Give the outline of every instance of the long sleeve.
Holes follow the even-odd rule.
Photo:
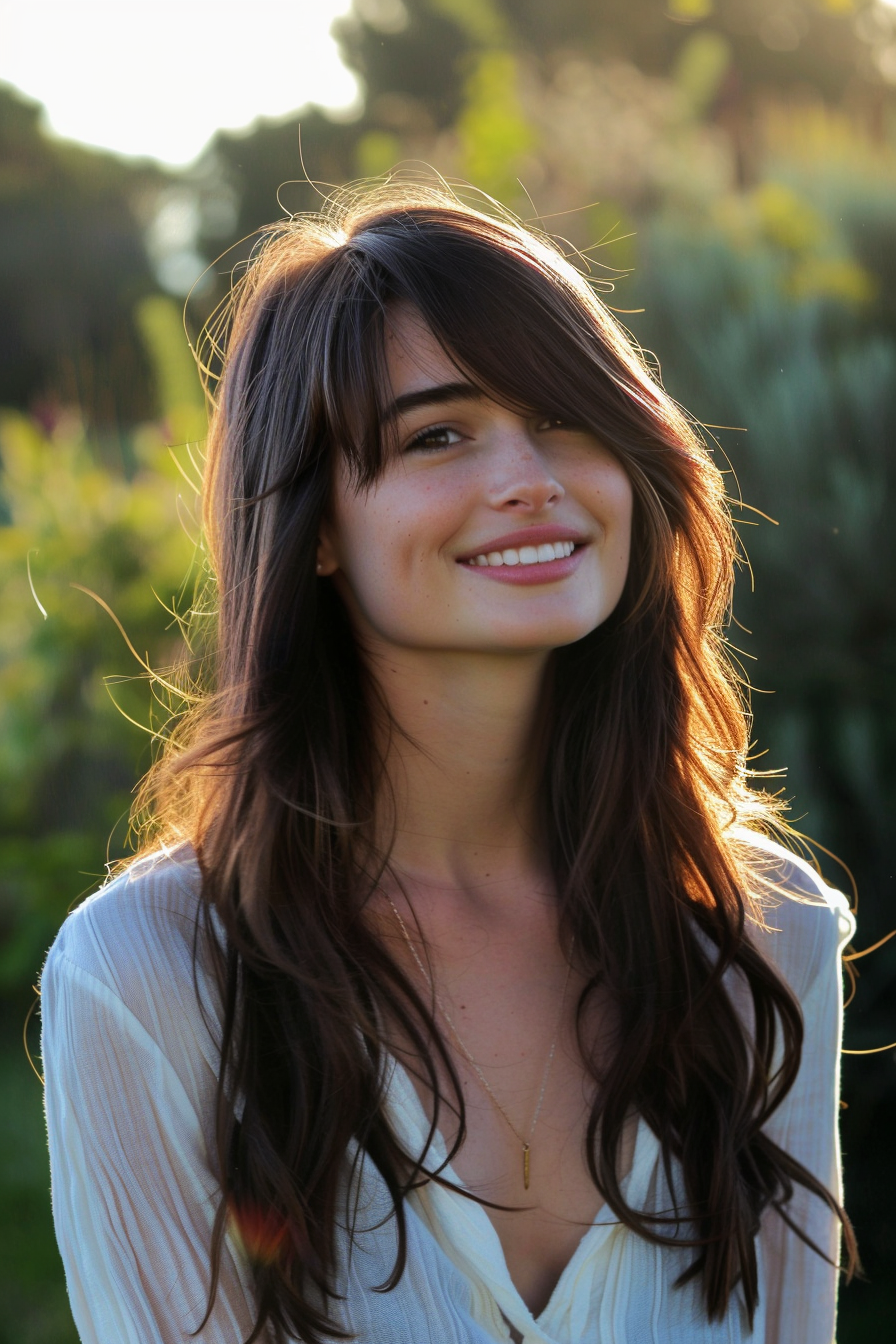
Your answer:
[[[209,1155],[220,1057],[216,1034],[219,1015],[212,978],[192,958],[199,895],[196,865],[162,860],[137,865],[70,916],[49,954],[42,981],[43,1046],[54,1215],[74,1316],[84,1344],[241,1344],[253,1327],[252,1287],[235,1247],[225,1243],[218,1294],[209,1324],[193,1337],[205,1310],[210,1274],[210,1230],[220,1194]],[[743,1310],[709,1322],[697,1282],[675,1286],[693,1255],[652,1246],[604,1214],[586,1231],[546,1311],[535,1324],[521,1300],[504,1315],[554,1344],[581,1344],[585,1338],[703,1344],[832,1344],[837,1273],[768,1211],[760,1233],[761,1301],[752,1337]],[[407,1269],[393,1292],[378,1291],[394,1267],[395,1231],[388,1226],[391,1201],[376,1167],[367,1162],[352,1207],[362,1211],[354,1249],[345,1259],[345,1297],[338,1319],[364,1344],[475,1344],[509,1337],[493,1291],[499,1278],[509,1307],[516,1293],[487,1213],[476,1202],[460,1201],[455,1217],[444,1198],[443,1227],[435,1229],[414,1197],[407,1202]],[[774,848],[769,886],[780,893],[754,939],[792,987],[806,1019],[804,1053],[796,1084],[768,1126],[769,1134],[839,1194],[837,1123],[841,989],[838,949],[853,930],[843,899],[786,859]],[[650,1208],[668,1208],[656,1140],[642,1126],[634,1200]],[[791,1211],[811,1238],[835,1255],[839,1228],[826,1205],[798,1190]],[[427,1123],[410,1084],[389,1094],[397,1131]],[[445,1251],[455,1223],[461,1230],[463,1256]],[[484,1252],[469,1258],[471,1225]]]
[[[42,978],[43,1057],[54,1219],[76,1325],[85,1344],[186,1344],[205,1314],[210,1272],[210,1235],[218,1191],[208,1160],[207,1112],[214,1077],[210,1041],[198,1039],[205,1028],[197,1006],[190,962],[192,939],[175,912],[153,901],[153,875],[135,884],[125,879],[104,890],[69,920],[49,955]],[[249,1291],[229,1246],[225,1246],[219,1289],[211,1320],[198,1337],[210,1344],[239,1344],[252,1330]]]
[[[843,895],[826,887],[809,868],[790,865],[788,885],[797,895],[784,897],[779,907],[768,912],[769,933],[765,935],[771,956],[799,999],[805,1027],[801,1066],[792,1091],[765,1128],[772,1139],[816,1176],[838,1201],[842,1201],[839,1135],[839,1092],[843,1002],[840,952],[853,933],[855,925]],[[831,1344],[835,1336],[838,1275],[833,1266],[804,1244],[773,1209],[764,1216],[760,1240],[766,1283],[765,1344]],[[821,1199],[797,1185],[787,1209],[796,1223],[835,1264],[839,1260],[840,1222]]]

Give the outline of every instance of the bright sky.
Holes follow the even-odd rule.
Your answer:
[[[356,80],[341,64],[329,30],[334,17],[347,11],[351,0],[109,0],[0,0],[0,78],[46,105],[50,128],[60,135],[135,156],[149,156],[174,165],[191,162],[218,128],[241,129],[259,117],[280,117],[311,101],[334,109],[349,106],[357,96]]]

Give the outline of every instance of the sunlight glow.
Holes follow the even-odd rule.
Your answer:
[[[0,78],[45,105],[50,128],[58,135],[111,149],[127,156],[148,156],[173,165],[191,162],[218,128],[242,129],[260,117],[281,117],[311,102],[351,114],[360,93],[354,76],[342,65],[329,29],[335,17],[348,11],[351,0],[255,0],[250,4],[222,0],[21,0],[0,0]]]

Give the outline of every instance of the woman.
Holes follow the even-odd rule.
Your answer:
[[[190,716],[150,780],[154,848],[75,912],[55,942],[43,976],[44,1049],[55,1216],[76,1319],[85,1342],[358,1338],[364,1341],[756,1341],[819,1344],[833,1339],[839,1239],[842,1224],[836,1127],[841,947],[852,927],[843,899],[767,836],[773,804],[747,787],[745,710],[723,648],[735,553],[719,473],[693,431],[580,274],[545,240],[435,190],[385,188],[273,229],[238,288],[208,450],[205,524],[219,593],[215,689]]]

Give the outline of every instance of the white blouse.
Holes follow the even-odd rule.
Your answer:
[[[98,891],[67,919],[48,956],[42,979],[43,1054],[54,1217],[74,1316],[83,1344],[186,1344],[204,1314],[209,1278],[209,1234],[219,1195],[210,1162],[218,1056],[213,1035],[220,1005],[202,961],[194,984],[192,954],[199,895],[199,869],[191,856],[160,856],[142,861]],[[482,1344],[519,1338],[526,1344],[830,1344],[834,1336],[837,1275],[769,1210],[759,1237],[760,1300],[752,1333],[736,1292],[723,1322],[706,1320],[698,1280],[673,1286],[695,1251],[655,1246],[615,1222],[605,1206],[583,1236],[544,1310],[534,1319],[511,1281],[496,1231],[482,1206],[433,1182],[409,1196],[407,1266],[395,1290],[375,1292],[391,1272],[396,1248],[388,1194],[372,1162],[361,1160],[349,1198],[358,1209],[354,1248],[342,1235],[341,1282],[346,1301],[332,1304],[333,1315],[364,1344]],[[840,948],[854,930],[844,897],[824,886],[808,866],[761,840],[766,855],[785,865],[788,888],[752,935],[787,979],[802,1006],[805,1022],[804,1054],[796,1084],[766,1129],[839,1196],[837,1121],[841,1014]],[[213,1316],[197,1338],[209,1344],[241,1344],[252,1328],[251,1279],[237,1245],[227,1238]],[[671,1206],[656,1138],[642,1120],[624,1190],[628,1203],[654,1211]],[[390,1122],[409,1151],[423,1151],[428,1122],[406,1071],[393,1063],[387,1099]],[[814,1241],[836,1256],[839,1226],[822,1202],[797,1188],[791,1211]],[[439,1138],[428,1161],[445,1157]]]

